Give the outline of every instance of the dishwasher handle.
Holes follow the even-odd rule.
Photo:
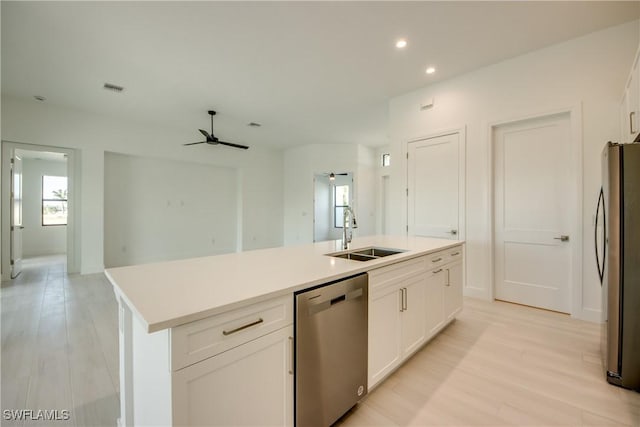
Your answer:
[[[308,306],[308,312],[309,316],[311,316],[331,308],[344,301],[350,300],[354,300],[363,297],[363,290],[364,289],[360,288],[341,295],[336,296],[332,296],[322,300],[310,300],[307,302]]]

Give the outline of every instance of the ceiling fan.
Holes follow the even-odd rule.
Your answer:
[[[214,135],[213,130],[213,116],[216,115],[216,111],[212,110],[209,110],[208,113],[211,117],[211,131],[210,133],[204,130],[199,129],[200,133],[201,133],[205,136],[206,140],[204,141],[182,144],[185,146],[201,144],[205,143],[212,145],[217,145],[219,144],[229,146],[234,148],[245,149],[245,150],[249,148],[248,146],[221,141]]]

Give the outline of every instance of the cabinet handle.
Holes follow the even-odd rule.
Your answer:
[[[454,252],[456,253],[452,253],[451,256],[456,256],[460,254],[460,252]]]
[[[433,273],[436,274],[442,272],[443,270],[441,267],[440,269],[434,270]]]
[[[442,260],[441,256],[440,258],[434,259],[432,261],[433,263],[437,262],[442,261]]]
[[[446,271],[447,273],[446,286],[450,286],[450,269],[447,269]]]
[[[635,115],[635,111],[633,111],[629,113],[630,132],[631,134],[635,133],[634,127],[633,124],[633,119]]]
[[[406,287],[402,289],[405,291],[403,292],[404,296],[403,305],[404,303],[404,311],[407,311],[408,309],[408,302],[407,304],[408,296],[407,298],[408,291]]]
[[[403,288],[401,288],[399,289],[400,303],[400,312],[403,312],[404,310],[404,293]]]
[[[292,375],[294,374],[293,370],[294,352],[293,337],[289,336],[288,339],[289,339],[290,355],[289,368],[288,372],[291,376]]]
[[[264,321],[261,317],[259,319],[255,321],[239,327],[231,330],[230,331],[224,330],[223,331],[223,335],[227,336],[240,331],[259,324],[263,322]]]

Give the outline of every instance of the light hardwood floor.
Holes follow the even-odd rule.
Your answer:
[[[102,274],[81,276],[66,274],[64,257],[44,257],[25,260],[23,271],[16,279],[2,283],[0,291],[1,302],[2,370],[1,395],[2,409],[48,409],[69,410],[71,417],[68,421],[9,422],[2,418],[2,425],[41,425],[115,426],[119,411],[118,394],[118,347],[117,306],[112,289]]]
[[[599,350],[599,325],[574,320],[565,315],[504,303],[465,299],[463,312],[458,319],[371,393],[366,399],[339,422],[340,426],[556,426],[640,426],[640,394],[608,385],[603,376]],[[117,306],[110,286],[103,275],[66,275],[62,259],[50,258],[29,261],[19,279],[3,283],[0,291],[2,315],[2,409],[70,409],[72,418],[65,424],[80,426],[114,426],[118,413],[118,371]],[[24,425],[3,420],[1,425]],[[60,420],[53,425],[66,425]]]

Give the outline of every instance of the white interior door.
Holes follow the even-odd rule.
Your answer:
[[[494,128],[494,188],[495,298],[567,313],[571,309],[572,252],[570,236],[572,212],[571,137],[569,114],[563,114],[519,122]]]
[[[11,173],[11,254],[11,277],[12,279],[18,276],[22,269],[22,232],[23,228],[22,215],[22,160],[18,155],[14,154],[12,158]]]
[[[460,238],[460,195],[462,195],[460,173],[461,168],[460,143],[460,133],[455,133],[441,136],[408,143],[408,184],[407,188],[408,204],[408,234],[412,235],[452,239]]]

